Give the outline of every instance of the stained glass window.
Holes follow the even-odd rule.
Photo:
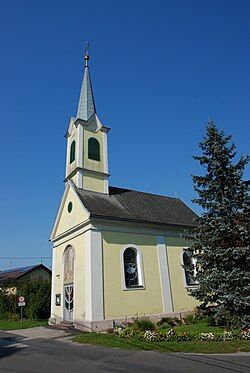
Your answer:
[[[64,283],[66,284],[73,283],[74,279],[74,251],[73,247],[69,246],[68,246],[65,251],[64,256]]]
[[[186,285],[189,286],[197,285],[197,281],[195,279],[195,266],[194,261],[192,257],[188,251],[184,251],[183,254],[183,261],[184,269],[185,273]]]
[[[124,251],[123,256],[124,262],[124,266],[125,284],[127,288],[137,286],[139,285],[138,273],[137,260],[137,250],[133,248],[128,248]]]

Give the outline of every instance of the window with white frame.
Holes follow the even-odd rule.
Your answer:
[[[142,288],[144,287],[143,271],[142,264],[142,256],[141,252],[138,247],[132,246],[127,246],[121,251],[122,261],[123,289]]]
[[[182,260],[184,273],[185,279],[185,285],[188,286],[196,286],[198,285],[198,281],[196,280],[197,268],[195,259],[192,256],[189,250],[188,249],[184,249],[182,255]]]

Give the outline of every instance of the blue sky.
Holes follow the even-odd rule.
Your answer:
[[[0,26],[1,57],[0,62],[0,110],[1,128],[0,169],[1,173],[0,196],[0,257],[20,257],[51,256],[51,247],[48,238],[64,187],[63,181],[65,168],[65,143],[64,134],[70,117],[76,114],[82,75],[82,59],[85,42],[90,41],[90,69],[98,115],[104,124],[110,126],[109,140],[110,184],[160,194],[179,197],[199,213],[199,209],[190,202],[194,195],[191,173],[200,173],[201,169],[191,157],[199,152],[197,144],[202,138],[207,120],[211,118],[228,134],[232,134],[239,155],[249,153],[250,88],[250,26],[250,2],[246,0],[197,0],[153,1],[141,0],[43,1],[27,1],[10,0],[1,3]],[[40,260],[0,259],[0,269],[32,264]],[[244,177],[250,178],[249,166]],[[50,265],[49,259],[43,262]]]

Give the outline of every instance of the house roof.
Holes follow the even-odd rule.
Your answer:
[[[42,268],[43,269],[51,274],[51,270],[42,264],[37,265],[29,266],[24,267],[16,268],[0,271],[0,282],[10,280],[15,280],[36,269]]]
[[[190,227],[198,226],[196,220],[198,217],[193,211],[178,198],[169,197],[142,192],[114,187],[109,187],[109,194],[105,194],[76,188],[78,194],[82,203],[89,212],[91,217],[96,217],[110,219],[149,223],[161,225],[172,225]]]

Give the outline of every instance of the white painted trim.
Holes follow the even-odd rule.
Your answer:
[[[181,235],[184,231],[185,228],[177,230],[175,226],[171,229],[162,227],[157,228],[151,224],[146,224],[136,222],[132,222],[117,220],[98,218],[92,218],[91,220],[96,228],[103,231],[114,232],[118,232],[138,234],[151,235],[155,236],[159,235],[178,238],[182,238]]]
[[[89,321],[95,321],[104,319],[103,295],[103,278],[102,241],[102,236],[100,231],[94,230],[90,230],[86,232],[85,257],[85,319]]]
[[[56,216],[51,232],[49,240],[52,241],[53,241],[54,236],[59,222],[64,205],[66,199],[67,193],[70,187],[70,184],[67,182],[62,198]]]
[[[105,173],[109,173],[108,168],[108,146],[107,137],[107,133],[103,133],[103,157],[104,167],[104,171]]]
[[[160,279],[161,287],[163,310],[164,313],[168,313],[173,312],[173,302],[172,298],[170,281],[168,263],[167,253],[167,249],[165,243],[165,237],[163,236],[157,236],[157,249],[158,263]]]
[[[83,138],[84,134],[83,133],[83,129],[81,125],[79,126],[78,127],[77,135],[78,139],[78,144],[77,161],[77,167],[83,167]]]
[[[184,265],[183,256],[184,251],[188,249],[190,247],[186,246],[188,247],[182,247],[182,249],[180,255],[180,263],[182,270],[182,275],[184,287],[187,289],[193,289],[198,287],[199,285],[197,281],[197,284],[192,285],[188,285],[186,281],[185,270],[183,266]],[[192,261],[195,267],[195,261],[192,257]],[[194,274],[196,274],[196,269],[194,266]]]
[[[128,244],[124,246],[123,246],[120,252],[120,260],[121,278],[121,282],[122,290],[126,291],[141,290],[145,289],[145,283],[144,274],[143,261],[141,249],[136,245],[134,244]],[[135,249],[137,253],[136,257],[137,263],[137,267],[139,284],[138,287],[134,287],[128,288],[127,289],[125,281],[124,264],[124,253],[127,248],[131,248]]]
[[[83,189],[83,176],[80,170],[77,170],[76,175],[76,181],[77,187]]]
[[[69,240],[79,236],[89,229],[91,229],[91,224],[89,219],[79,224],[78,225],[62,233],[58,236],[53,239],[54,247],[56,247],[68,241]],[[65,239],[66,237],[66,241]]]
[[[104,181],[104,192],[105,194],[109,194],[109,185],[108,178],[105,178]]]
[[[51,316],[49,317],[54,318],[55,316],[55,275],[56,277],[55,268],[55,251],[53,247],[52,249],[52,270],[51,287]]]

